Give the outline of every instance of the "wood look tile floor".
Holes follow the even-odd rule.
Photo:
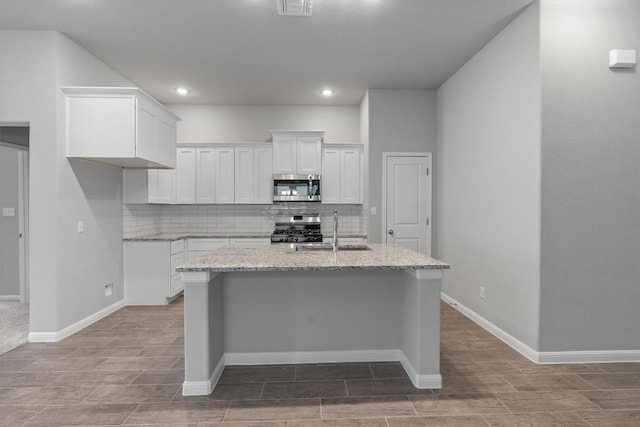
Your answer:
[[[178,300],[167,307],[126,307],[61,342],[44,344],[28,343],[0,356],[0,426],[71,426],[144,425],[164,426],[309,427],[333,426],[360,427],[467,426],[640,426],[640,363],[537,365],[529,361],[447,305],[442,305],[441,361],[444,387],[440,390],[418,390],[413,387],[398,362],[227,367],[212,395],[201,397],[182,397],[181,386],[184,377],[183,340],[183,300]]]

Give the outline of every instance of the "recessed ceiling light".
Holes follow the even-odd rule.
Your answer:
[[[334,94],[334,90],[330,89],[326,88],[328,89],[323,89],[321,92],[323,96],[328,97]]]
[[[191,92],[190,91],[190,90],[184,87],[179,87],[175,89],[178,95],[184,96]]]

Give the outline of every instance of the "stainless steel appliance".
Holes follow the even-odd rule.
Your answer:
[[[273,174],[273,201],[288,202],[321,202],[320,181],[320,175],[283,175]]]
[[[301,214],[299,215],[293,215],[289,217],[281,218],[281,220],[275,224],[275,229],[271,236],[271,243],[297,243],[302,242],[321,243],[322,239],[320,214]]]

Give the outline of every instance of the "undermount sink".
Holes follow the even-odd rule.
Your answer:
[[[295,245],[295,251],[298,252],[325,251],[332,251],[333,247],[331,244],[321,243],[323,244],[299,244]],[[371,250],[371,248],[364,244],[338,244],[338,252],[343,251],[360,251]]]

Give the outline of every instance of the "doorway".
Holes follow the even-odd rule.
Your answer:
[[[432,153],[383,153],[383,207],[382,211],[383,239],[385,243],[399,245],[429,255],[431,254],[431,244],[432,180]]]
[[[29,128],[25,126],[0,126],[0,321],[0,353],[7,351],[27,341],[29,318],[28,236],[29,184]]]

